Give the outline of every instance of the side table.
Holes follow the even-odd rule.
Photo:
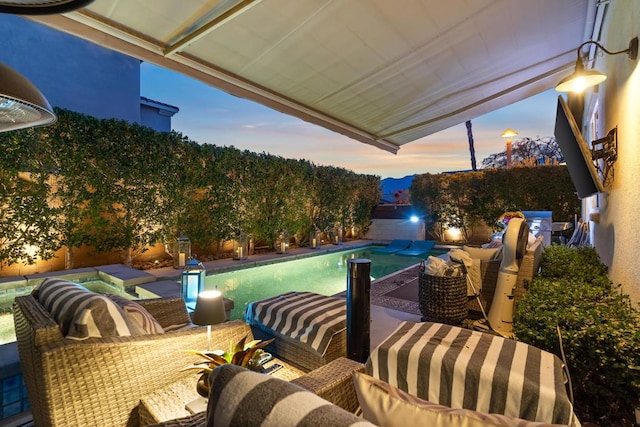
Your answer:
[[[196,390],[196,385],[199,375],[188,375],[182,379],[159,389],[141,399],[138,409],[140,422],[141,426],[167,421],[192,415],[186,408],[186,404],[195,400],[200,397]],[[305,374],[305,372],[279,359],[275,358],[263,365],[267,368],[276,363],[282,365],[282,368],[272,373],[271,375],[278,378],[289,381]]]

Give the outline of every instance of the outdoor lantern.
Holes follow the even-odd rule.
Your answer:
[[[244,232],[240,232],[234,240],[233,243],[233,260],[244,260],[248,258],[249,243],[248,240],[249,240],[247,236]]]
[[[287,231],[283,229],[276,240],[275,245],[276,253],[280,254],[284,254],[287,253],[289,245],[289,236]]]
[[[340,225],[336,225],[333,230],[332,242],[334,245],[338,245],[342,243],[342,228]]]
[[[174,255],[174,268],[178,268],[181,269],[185,267],[186,263],[191,257],[191,243],[188,237],[183,236],[185,235],[180,235],[176,243]]]
[[[187,261],[182,273],[181,280],[182,298],[184,299],[185,303],[189,309],[194,309],[196,304],[198,295],[204,290],[204,284],[206,276],[206,269],[202,263],[195,259],[191,259]]]
[[[317,249],[321,244],[321,235],[319,230],[317,229],[316,229],[310,233],[310,240],[309,247],[312,249]]]

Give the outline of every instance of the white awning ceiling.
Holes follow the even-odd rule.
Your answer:
[[[84,9],[63,15],[33,16],[29,18],[112,49],[193,77],[235,95],[253,100],[275,109],[394,153],[404,144],[455,125],[552,88],[563,77],[571,72],[576,60],[576,49],[586,38],[595,14],[595,0],[256,0],[97,0]]]

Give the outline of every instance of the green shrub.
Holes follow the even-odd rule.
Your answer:
[[[517,305],[514,317],[514,332],[519,340],[561,356],[556,324],[561,328],[564,349],[573,385],[576,412],[581,420],[609,426],[633,426],[634,409],[639,405],[640,384],[640,312],[633,307],[628,296],[620,293],[613,287],[606,275],[607,269],[600,262],[594,249],[590,248],[574,249],[553,245],[545,250],[540,273],[532,282],[529,291]]]

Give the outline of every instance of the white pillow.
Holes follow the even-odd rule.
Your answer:
[[[492,426],[509,427],[525,427],[560,426],[556,424],[550,424],[528,421],[497,414],[488,414],[466,409],[454,409],[426,401],[411,395],[383,381],[355,371],[353,377],[358,399],[364,418],[368,421],[381,427],[390,426],[436,426],[459,427],[488,427]]]

